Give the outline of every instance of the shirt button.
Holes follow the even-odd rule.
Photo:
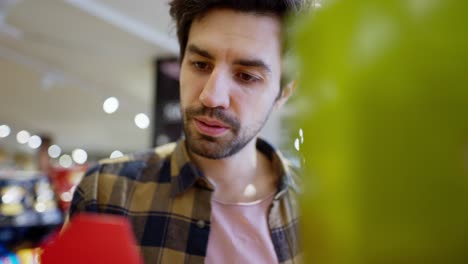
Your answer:
[[[200,229],[205,227],[205,225],[206,225],[204,220],[198,220],[196,224],[199,229],[200,227]]]

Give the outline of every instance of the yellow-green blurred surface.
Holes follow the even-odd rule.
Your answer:
[[[296,102],[301,114],[293,123],[304,131],[304,142],[300,150],[305,157],[303,209],[303,239],[306,263],[468,263],[468,68],[468,2],[457,0],[356,0],[352,1],[324,1],[322,7],[314,10],[312,14],[298,22],[298,29],[294,41],[301,75]]]

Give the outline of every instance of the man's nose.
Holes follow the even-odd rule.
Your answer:
[[[229,83],[228,74],[221,69],[214,69],[211,73],[209,78],[204,87],[199,97],[200,100],[203,105],[210,108],[215,108],[219,107],[225,109],[229,108],[230,101],[229,88]]]

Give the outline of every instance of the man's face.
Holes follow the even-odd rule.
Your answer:
[[[271,16],[240,12],[224,9],[216,9],[210,11],[200,18],[193,21],[189,34],[187,46],[181,68],[180,82],[181,104],[185,134],[188,147],[190,151],[207,158],[218,159],[230,156],[238,152],[256,136],[264,125],[274,105],[280,89],[281,61],[280,31],[281,27],[279,18]]]

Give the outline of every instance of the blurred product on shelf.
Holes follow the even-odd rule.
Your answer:
[[[21,150],[17,150],[13,151],[7,148],[3,148],[0,144],[0,170],[20,170],[29,171],[36,170],[37,168],[36,160],[33,154],[25,152]]]
[[[3,264],[39,264],[39,258],[41,250],[39,248],[31,249],[22,249],[15,252],[10,251],[3,247],[0,247],[0,263]]]
[[[27,171],[5,170],[0,170],[0,246],[8,250],[19,253],[19,249],[32,248],[37,246],[62,225],[64,219],[63,214],[58,206],[55,194],[48,178],[40,173]]]

